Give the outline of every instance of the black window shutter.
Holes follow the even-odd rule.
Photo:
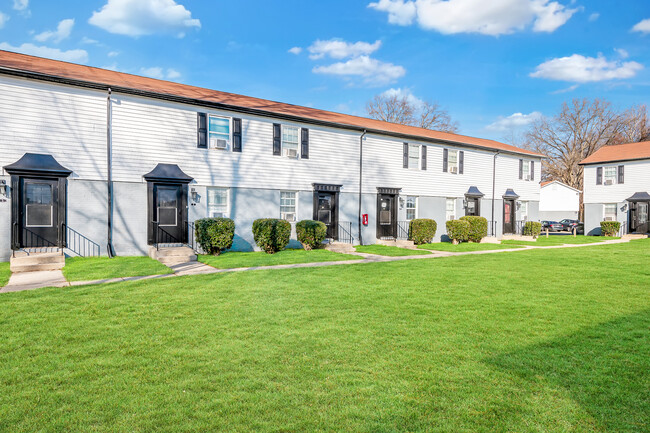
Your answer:
[[[530,164],[530,179],[533,180],[534,180],[534,161],[531,161]]]
[[[308,159],[309,157],[309,129],[305,128],[301,128],[301,158],[304,159]]]
[[[458,172],[459,174],[463,174],[464,172],[464,151],[459,151],[458,154]]]
[[[233,152],[242,152],[242,122],[240,118],[233,118],[233,144],[232,148]]]
[[[446,149],[443,149],[443,172],[447,172],[448,170],[448,149],[444,148]]]
[[[197,113],[197,148],[207,148],[207,117],[206,113]]]
[[[618,182],[619,184],[623,184],[624,182],[624,165],[619,165],[618,168]]]
[[[408,143],[403,143],[403,168],[408,168]]]
[[[519,161],[519,179],[523,179],[523,161],[521,158]]]
[[[281,124],[274,123],[273,126],[273,155],[281,155]]]
[[[422,146],[422,158],[421,169],[423,170],[427,170],[427,146],[423,145]]]
[[[603,169],[602,167],[597,167],[596,178],[596,184],[598,185],[602,185]]]

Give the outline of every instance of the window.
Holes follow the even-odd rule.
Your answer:
[[[208,138],[209,148],[218,149],[226,149],[229,147],[231,140],[231,136],[230,119],[218,116],[210,115],[208,121]]]
[[[407,196],[406,205],[406,219],[408,220],[412,220],[416,218],[417,216],[417,197],[415,196]]]
[[[458,151],[456,150],[449,150],[448,153],[448,162],[449,172],[455,174],[459,173],[458,172]]]
[[[531,180],[530,171],[530,161],[523,161],[522,168],[522,175],[524,180]]]
[[[520,201],[520,206],[519,210],[520,212],[520,216],[521,220],[526,221],[528,220],[528,202],[522,201],[521,203]]]
[[[208,198],[207,203],[208,217],[222,217],[226,218],[229,217],[228,200],[228,188],[208,188],[207,192]]]
[[[25,183],[25,198],[26,220],[26,227],[53,227],[53,207],[54,203],[53,198],[52,185],[45,183],[31,183]]]
[[[296,192],[290,191],[281,191],[280,196],[280,207],[281,219],[283,219],[291,222],[296,221]]]
[[[610,204],[605,204],[604,207],[604,220],[607,221],[616,221],[617,219],[617,205],[616,203],[612,203]]]
[[[604,168],[604,175],[605,185],[610,185],[616,183],[617,171],[617,167],[615,166],[609,166]]]
[[[288,126],[282,125],[282,155],[288,157],[297,158],[299,154],[299,127]]]
[[[408,169],[420,169],[420,146],[416,144],[408,144]]]
[[[455,219],[456,209],[456,199],[454,198],[447,198],[446,201],[446,219],[447,221]]]

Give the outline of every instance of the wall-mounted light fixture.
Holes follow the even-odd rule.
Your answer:
[[[6,198],[9,194],[9,186],[7,185],[5,180],[0,180],[0,197]]]
[[[191,205],[194,206],[199,202],[200,198],[200,197],[195,188],[191,188],[190,193],[191,203],[192,201]]]
[[[627,204],[622,204],[624,205],[620,208],[621,212],[626,212],[627,210],[627,206],[628,208]]]
[[[403,209],[405,204],[405,200],[404,197],[400,196],[399,199],[400,210],[401,209]]]
[[[521,206],[521,202],[520,201],[516,201],[516,209],[519,210]]]
[[[467,199],[463,199],[463,207],[466,209],[468,206],[468,201]]]

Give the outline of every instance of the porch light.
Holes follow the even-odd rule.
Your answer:
[[[622,204],[624,205],[620,208],[621,212],[626,212],[627,210],[627,204]]]
[[[516,201],[516,209],[519,210],[521,206],[521,202],[520,201]]]
[[[193,205],[199,201],[199,195],[197,192],[195,188],[191,188],[191,199]]]
[[[8,185],[7,185],[5,180],[0,180],[0,197],[8,197],[9,189]]]
[[[463,207],[466,208],[468,207],[468,202],[466,198],[464,198],[462,204],[463,202]]]

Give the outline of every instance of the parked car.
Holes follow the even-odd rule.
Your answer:
[[[576,228],[580,225],[584,225],[580,221],[571,219],[564,219],[559,222],[562,226],[562,230],[572,232],[574,228]]]
[[[551,232],[561,231],[564,229],[563,228],[562,224],[555,221],[541,221],[542,225],[542,231],[546,231],[547,229]]]

